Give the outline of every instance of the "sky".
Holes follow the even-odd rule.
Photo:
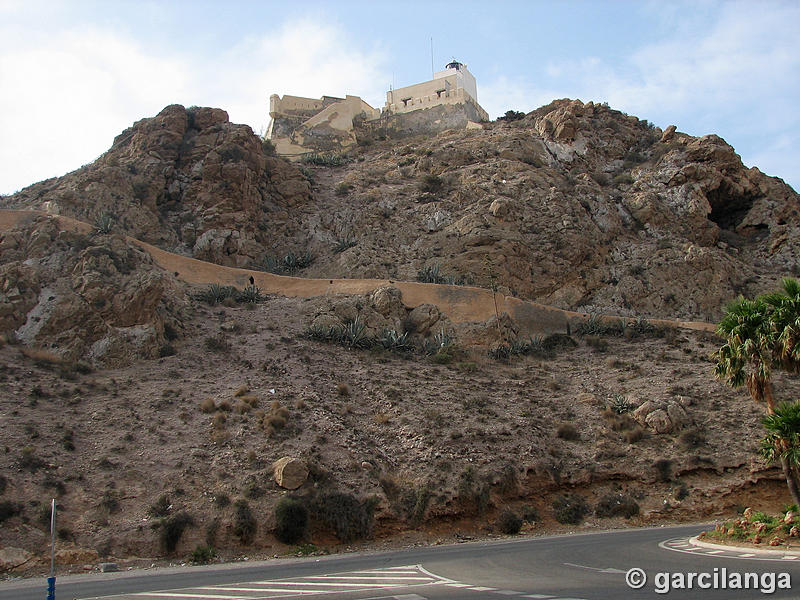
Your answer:
[[[510,109],[528,112],[559,97],[601,102],[665,128],[670,124],[691,135],[718,134],[735,148],[747,166],[754,166],[800,189],[800,53],[797,49],[800,15],[800,1],[606,1],[550,0],[505,1],[377,0],[229,1],[0,0],[0,194],[9,194],[39,180],[64,174],[98,158],[123,129],[171,104],[221,107],[233,122],[249,124],[257,134],[267,129],[270,94],[316,97],[358,95],[375,107],[383,107],[386,90],[430,80],[432,63],[437,72],[453,58],[466,64],[478,82],[478,101],[493,119]]]

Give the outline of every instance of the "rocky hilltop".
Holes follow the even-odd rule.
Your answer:
[[[733,149],[717,136],[691,137],[590,102],[558,100],[527,115],[485,124],[482,129],[395,140],[374,129],[357,130],[359,145],[344,155],[315,155],[296,165],[279,157],[246,126],[231,124],[223,110],[172,106],[124,131],[95,163],[1,199],[0,208],[37,209],[23,214],[0,210],[0,420],[6,445],[0,459],[0,572],[40,572],[48,561],[47,502],[55,495],[61,507],[57,562],[77,570],[92,570],[99,560],[149,565],[157,557],[203,560],[335,549],[361,538],[413,543],[440,542],[508,532],[509,511],[524,531],[550,531],[706,519],[758,500],[764,508],[786,504],[780,474],[757,459],[760,407],[711,378],[714,335],[683,323],[588,319],[587,313],[714,321],[727,300],[772,289],[779,278],[797,272],[800,198],[787,184],[743,165]],[[289,496],[310,518],[303,535],[287,542],[275,506]],[[545,315],[559,313],[558,330],[526,339],[511,315]],[[556,310],[523,299],[575,310],[578,327]]]
[[[168,250],[221,264],[261,269],[274,267],[284,256],[310,254],[314,262],[293,274],[308,277],[363,277],[412,280],[425,268],[486,287],[494,277],[503,292],[563,308],[669,318],[717,319],[725,302],[739,294],[753,294],[772,288],[780,277],[798,270],[797,228],[800,217],[799,195],[780,180],[744,166],[734,149],[717,136],[691,137],[670,127],[665,131],[603,105],[560,99],[515,121],[487,123],[482,130],[462,131],[396,141],[361,131],[360,146],[347,156],[313,157],[297,167],[271,155],[247,127],[231,124],[222,110],[173,106],[125,131],[98,161],[64,177],[36,184],[4,200],[4,206],[37,208],[93,223],[105,213],[113,214],[118,230]]]

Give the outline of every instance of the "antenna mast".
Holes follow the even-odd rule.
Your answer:
[[[433,41],[433,37],[430,38],[431,52],[431,64],[432,80],[434,76],[434,60]]]

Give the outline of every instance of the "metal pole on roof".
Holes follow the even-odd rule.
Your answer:
[[[431,36],[430,40],[431,46],[431,62],[432,80],[434,76],[434,58],[433,43],[433,39]]]

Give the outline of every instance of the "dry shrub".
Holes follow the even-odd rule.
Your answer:
[[[64,363],[64,360],[59,356],[53,353],[43,349],[27,348],[23,347],[18,350],[23,357],[33,360],[34,364],[41,367],[46,367],[60,365]]]
[[[227,416],[222,413],[216,413],[212,419],[212,428],[217,429],[223,429],[227,422]]]
[[[258,404],[260,399],[256,394],[252,394],[241,395],[240,400],[243,402],[248,404],[251,408],[255,408]]]
[[[374,417],[375,422],[380,425],[384,425],[390,423],[390,415],[386,413],[382,412],[381,413],[377,413]]]
[[[271,403],[270,411],[263,417],[262,426],[268,435],[272,435],[277,431],[284,429],[286,427],[290,413],[286,408],[281,405],[280,401],[276,400]]]
[[[622,432],[635,429],[635,428],[639,427],[637,421],[627,414],[619,414],[610,409],[607,409],[603,411],[602,415],[609,425],[612,430]]]
[[[246,395],[250,390],[250,389],[247,385],[243,385],[238,388],[234,394],[235,397],[240,397]]]
[[[232,410],[232,406],[229,400],[222,400],[218,406],[218,410],[226,412],[230,412]]]
[[[348,385],[344,383],[338,383],[336,386],[337,393],[341,396],[346,397],[350,395],[350,390]]]
[[[241,400],[239,400],[234,407],[234,411],[238,414],[244,414],[249,412],[252,408],[250,404]]]
[[[563,423],[558,426],[557,431],[557,436],[562,439],[569,441],[575,441],[580,439],[579,433],[577,429],[573,424],[569,423]]]
[[[637,425],[632,429],[628,430],[623,433],[623,437],[627,443],[632,444],[637,442],[641,440],[644,435],[644,431],[641,427]]]
[[[210,413],[216,411],[217,407],[215,402],[213,398],[207,398],[200,403],[200,408],[201,412],[206,413]]]

